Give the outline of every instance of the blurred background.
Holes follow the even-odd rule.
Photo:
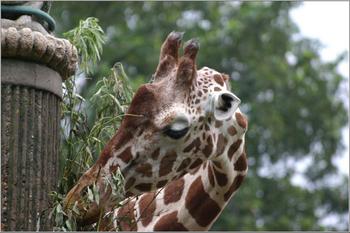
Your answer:
[[[107,40],[101,60],[96,66],[88,82],[79,83],[79,93],[86,98],[90,97],[97,81],[107,74],[115,62],[121,62],[132,83],[134,90],[142,83],[148,82],[157,65],[160,46],[168,33],[174,30],[185,32],[184,40],[196,37],[200,39],[201,47],[198,58],[198,67],[207,66],[230,75],[233,92],[242,99],[241,110],[249,117],[249,129],[246,136],[249,161],[249,170],[248,175],[238,192],[232,199],[211,230],[347,230],[349,222],[348,199],[349,154],[348,150],[349,68],[348,62],[349,40],[349,2],[309,2],[305,3],[289,2],[188,2],[54,2],[50,13],[58,23],[56,33],[59,36],[78,25],[79,20],[94,17],[98,18],[107,36]]]

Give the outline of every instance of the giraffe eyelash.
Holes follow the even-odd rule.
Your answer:
[[[168,126],[163,129],[163,135],[164,133],[167,137],[168,136],[173,139],[179,139],[186,135],[189,129],[189,127],[188,127],[178,130],[171,129],[171,128],[172,127]]]

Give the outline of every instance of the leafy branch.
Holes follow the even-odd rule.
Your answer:
[[[79,216],[79,212],[75,205],[71,210],[62,210],[63,202],[65,194],[71,189],[85,170],[90,167],[96,159],[106,143],[113,135],[119,127],[122,118],[125,113],[133,95],[128,78],[121,63],[116,63],[112,68],[108,76],[101,79],[97,83],[91,98],[85,99],[79,94],[78,87],[78,83],[84,83],[89,81],[86,75],[90,74],[93,69],[101,57],[105,40],[104,32],[98,23],[98,19],[90,17],[85,20],[81,20],[78,26],[63,35],[77,48],[80,58],[80,62],[79,67],[82,72],[78,73],[66,80],[63,84],[63,100],[61,105],[62,117],[61,127],[62,135],[61,146],[60,167],[61,175],[59,181],[59,187],[58,191],[51,192],[52,202],[52,209],[49,216],[55,223],[54,230],[79,230],[77,225],[75,216]],[[124,179],[119,170],[105,181],[112,189],[112,193],[113,197],[117,202],[121,201],[124,191]],[[86,202],[99,202],[99,190],[95,185],[88,188]],[[94,230],[99,229],[97,225],[88,230]],[[91,119],[95,121],[89,126]]]

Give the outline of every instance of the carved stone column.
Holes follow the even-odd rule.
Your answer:
[[[50,31],[50,26],[34,15],[26,15],[2,11],[1,28],[1,138],[1,210],[2,219],[1,226],[2,230],[52,230],[51,224],[48,220],[48,215],[49,199],[48,194],[57,188],[58,174],[58,166],[60,134],[60,103],[62,96],[62,80],[67,78],[75,72],[77,60],[77,51],[67,40],[56,38]],[[30,7],[44,12],[48,11],[50,3],[45,2],[2,2],[2,7],[22,6]]]

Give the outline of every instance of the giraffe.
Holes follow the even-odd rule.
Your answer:
[[[203,138],[208,138],[213,137],[213,143],[216,144],[206,160],[205,160],[192,171],[168,183],[165,187],[151,192],[147,192],[137,197],[133,196],[126,199],[120,208],[116,209],[113,213],[112,221],[105,221],[100,228],[102,230],[108,230],[139,231],[143,232],[150,231],[205,231],[210,229],[213,224],[242,183],[247,173],[248,168],[244,137],[248,126],[248,121],[238,108],[233,115],[223,121],[217,120],[211,124],[208,120],[202,122],[203,125],[207,124],[210,129]],[[206,67],[198,71],[197,79],[199,84],[203,82],[207,76],[211,82],[216,82],[214,76],[218,73],[215,71]]]
[[[129,108],[117,132],[107,144],[94,165],[86,172],[82,176],[77,183],[68,193],[65,199],[65,209],[70,207],[78,201],[78,208],[83,214],[80,218],[80,223],[87,224],[96,222],[100,213],[110,209],[115,204],[111,198],[111,190],[105,182],[105,178],[110,176],[119,168],[125,178],[125,185],[126,197],[131,197],[161,189],[167,184],[171,185],[177,179],[187,176],[197,170],[202,163],[207,164],[208,159],[226,153],[228,143],[240,135],[232,122],[232,116],[239,114],[239,121],[235,117],[233,122],[247,122],[237,110],[241,100],[228,89],[228,76],[205,67],[197,72],[196,57],[200,45],[196,39],[191,39],[185,43],[183,56],[179,56],[179,50],[184,33],[171,32],[162,45],[159,58],[159,63],[153,76],[152,82],[141,86],[134,95]],[[87,206],[80,205],[86,188],[95,183],[100,191],[100,204],[92,203]],[[211,173],[220,174],[229,182],[232,176],[227,176],[218,169],[213,169]]]

